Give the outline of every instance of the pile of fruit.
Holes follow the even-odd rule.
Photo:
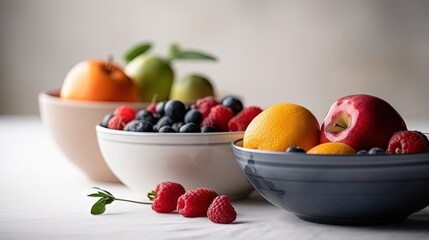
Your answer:
[[[213,132],[244,131],[248,125],[263,109],[253,106],[244,107],[242,102],[239,98],[232,96],[226,96],[220,102],[210,95],[197,100],[195,104],[188,105],[178,100],[171,100],[152,103],[145,108],[138,111],[127,105],[123,105],[115,109],[113,113],[106,115],[102,120],[100,125],[111,129],[138,132],[181,133]]]
[[[253,149],[272,151],[298,152],[312,154],[357,154],[361,155],[384,154],[429,153],[429,142],[427,136],[418,131],[408,130],[403,118],[389,103],[377,97],[364,94],[344,96],[332,104],[320,127],[316,118],[309,110],[302,106],[288,103],[281,103],[270,106],[252,120],[245,132],[243,140],[243,147]]]
[[[188,103],[193,102],[197,99],[206,96],[215,96],[215,89],[212,83],[208,77],[200,73],[193,72],[189,73],[181,79],[177,79],[172,63],[177,60],[200,60],[217,61],[216,57],[200,51],[184,49],[180,48],[177,44],[171,44],[168,56],[158,56],[149,52],[153,44],[144,42],[133,47],[127,51],[124,57],[126,64],[124,67],[114,62],[112,56],[105,60],[85,60],[73,66],[67,74],[63,82],[60,93],[61,98],[67,100],[98,101],[148,102],[156,101],[159,102],[171,99],[176,99]]]
[[[215,223],[227,224],[233,222],[236,218],[237,214],[227,195],[219,195],[212,189],[204,187],[197,188],[186,191],[184,187],[181,184],[173,182],[162,182],[157,185],[154,191],[148,193],[148,198],[153,202],[141,202],[114,197],[110,192],[99,188],[97,193],[89,194],[90,197],[96,197],[100,199],[91,207],[91,214],[95,215],[104,214],[106,206],[116,200],[144,204],[151,204],[153,210],[159,213],[169,213],[177,211],[180,214],[185,217],[208,217],[208,219]]]

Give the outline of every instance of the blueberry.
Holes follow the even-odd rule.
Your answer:
[[[156,110],[155,109],[156,113],[157,113],[161,116],[163,116],[165,112],[164,113],[165,105],[167,101],[162,101],[157,103],[155,108]]]
[[[181,121],[180,122],[176,122],[172,124],[172,128],[177,132],[179,132],[180,129],[185,123]]]
[[[383,155],[385,154],[385,150],[381,148],[377,147],[375,147],[371,148],[368,152],[368,154],[373,155]]]
[[[157,123],[156,122],[154,117],[151,112],[148,111],[143,109],[143,110],[138,111],[135,118],[138,120],[145,120],[151,122],[153,124]]]
[[[243,108],[243,104],[242,103],[237,97],[231,96],[227,96],[223,98],[221,102],[222,105],[227,107],[231,109],[234,113],[235,114],[239,113]]]
[[[108,123],[110,119],[115,115],[113,114],[108,114],[104,116],[100,124],[100,126],[107,128],[108,128]]]
[[[165,116],[169,116],[174,122],[182,121],[186,113],[186,107],[181,101],[175,100],[170,100],[165,103],[164,110]]]
[[[153,132],[153,125],[150,121],[142,120],[136,120],[136,119],[131,121],[124,126],[124,131],[143,132]]]
[[[300,147],[298,146],[291,146],[293,147],[288,147],[286,150],[286,152],[301,153],[306,153],[306,151]]]
[[[155,131],[159,131],[160,128],[166,125],[171,126],[174,122],[171,118],[167,116],[163,116],[163,118],[162,116],[156,124],[155,123],[154,129]]]
[[[195,125],[200,125],[203,119],[203,117],[200,111],[196,109],[192,109],[187,112],[186,113],[184,118],[184,122],[186,123],[190,123],[191,122],[197,124]]]
[[[205,133],[208,132],[216,132],[216,130],[213,126],[205,125],[207,126],[203,126],[201,129],[201,132]]]
[[[158,131],[160,133],[174,133],[176,132],[175,129],[174,130],[171,126],[167,125],[165,125],[161,127]]]
[[[357,155],[368,155],[368,151],[366,150],[359,150],[357,153]]]
[[[187,123],[183,125],[179,130],[179,132],[184,133],[196,133],[201,132],[200,128],[194,123]]]

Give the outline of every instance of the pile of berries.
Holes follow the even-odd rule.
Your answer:
[[[388,145],[386,149],[378,147],[374,147],[368,150],[360,150],[356,153],[359,155],[373,155],[396,154],[422,153],[429,152],[429,141],[425,134],[421,133],[420,131],[408,130],[402,130],[404,131],[399,131],[393,134],[389,141]]]
[[[374,155],[397,154],[424,153],[429,152],[429,141],[426,135],[419,131],[411,130],[406,130],[402,131],[399,131],[393,134],[389,141],[388,145],[386,149],[379,147],[373,147],[368,150],[365,149],[357,151],[357,155]],[[294,146],[288,148],[285,152],[305,153],[305,150],[298,146]]]
[[[111,114],[106,115],[103,119],[100,125],[107,128],[119,130],[139,132],[147,132],[172,133],[176,132],[183,133],[210,132],[244,131],[255,116],[256,117],[263,110],[255,106],[244,107],[241,101],[237,97],[231,96],[224,97],[219,103],[214,97],[209,96],[197,100],[195,104],[187,105],[177,100],[169,100],[150,104],[144,109],[138,111],[127,105],[123,105],[119,107]]]
[[[208,217],[212,222],[226,224],[233,222],[236,218],[236,213],[227,195],[218,195],[213,189],[201,187],[186,191],[181,184],[172,182],[162,182],[156,186],[155,190],[149,193],[148,197],[153,200],[152,207],[153,210],[159,213],[167,213],[175,211],[185,217]]]

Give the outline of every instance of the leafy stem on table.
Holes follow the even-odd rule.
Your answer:
[[[115,197],[115,196],[108,191],[97,187],[92,187],[95,189],[100,190],[96,192],[98,193],[94,193],[87,195],[90,197],[97,197],[99,198],[96,203],[92,206],[91,210],[91,214],[94,215],[99,215],[104,213],[106,209],[106,205],[110,204],[114,201],[121,201],[134,203],[151,205],[153,203],[149,202],[144,202],[125,199]]]

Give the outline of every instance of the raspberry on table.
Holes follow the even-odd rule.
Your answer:
[[[238,114],[229,120],[228,125],[228,130],[231,131],[244,131],[253,119],[255,117],[260,113],[263,112],[261,108],[254,106],[250,106],[252,107],[247,107],[245,108]]]
[[[218,195],[214,190],[207,188],[201,187],[203,188],[198,188],[187,191],[187,192],[178,198],[177,203],[177,209],[179,213],[185,217],[203,217],[207,216],[207,211],[209,207],[212,202]]]
[[[127,123],[134,119],[136,115],[136,111],[131,107],[127,105],[121,105],[114,110],[113,114],[121,116],[124,122]]]
[[[173,182],[162,182],[156,186],[155,190],[147,194],[149,199],[154,201],[152,205],[153,210],[159,213],[168,213],[176,210],[177,201],[180,196],[185,193],[185,189],[181,184]]]
[[[228,123],[229,121],[234,115],[233,111],[229,108],[225,106],[221,105],[217,105],[213,107],[212,107],[208,116],[209,117],[213,119],[218,123],[219,127],[218,131],[228,131]]]
[[[208,209],[207,214],[208,217],[212,222],[217,223],[226,224],[231,223],[235,220],[237,215],[235,210],[229,200],[228,196],[224,195],[220,195],[222,196],[217,196],[210,205]]]
[[[206,96],[208,97],[201,98],[197,100],[195,104],[195,108],[199,110],[204,118],[205,118],[209,115],[211,108],[219,104],[214,97],[210,96]]]

